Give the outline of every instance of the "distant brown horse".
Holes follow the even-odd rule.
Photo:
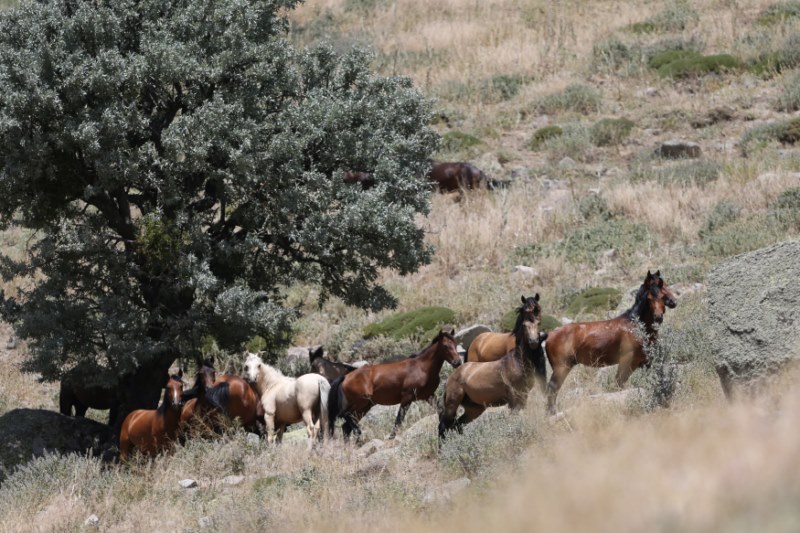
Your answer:
[[[183,405],[182,395],[183,391],[182,371],[177,375],[170,376],[167,382],[164,397],[161,405],[156,410],[136,410],[130,413],[123,422],[120,434],[120,460],[126,462],[133,448],[146,455],[154,456],[168,448],[177,439],[181,412]]]
[[[333,382],[335,379],[355,370],[358,367],[343,363],[331,361],[324,357],[324,351],[322,346],[314,350],[309,348],[309,360],[312,371],[326,378],[329,382]]]
[[[435,184],[439,192],[443,193],[456,191],[466,189],[477,189],[482,187],[486,187],[488,183],[485,174],[478,168],[468,163],[462,162],[446,162],[434,164],[427,175],[427,179]]]
[[[509,333],[486,332],[477,336],[469,346],[465,362],[485,362],[498,360],[514,349],[517,344],[513,331]],[[541,322],[541,308],[539,304],[540,297],[538,293],[531,297],[522,296],[522,306],[519,311],[525,323],[531,327],[535,326],[538,332]]]
[[[622,387],[633,372],[648,361],[644,343],[653,344],[657,339],[657,325],[662,322],[666,307],[675,308],[677,304],[675,298],[661,277],[659,270],[653,275],[649,271],[637,293],[632,307],[614,319],[585,323],[573,323],[559,327],[550,333],[546,348],[547,356],[553,371],[548,388],[547,412],[555,415],[556,396],[572,367],[578,364],[596,367],[618,364],[616,379],[618,387]],[[636,321],[643,325],[646,339],[636,334]]]
[[[330,423],[329,427],[332,435],[337,417],[345,418],[343,431],[347,437],[354,431],[360,436],[359,422],[373,405],[400,405],[392,433],[393,437],[402,423],[410,403],[419,400],[427,400],[433,396],[440,382],[440,373],[443,363],[447,360],[454,368],[462,364],[456,348],[456,342],[451,332],[440,331],[430,344],[416,355],[398,362],[364,366],[334,381],[331,385],[329,404]]]
[[[515,340],[515,347],[500,359],[488,362],[467,362],[455,370],[448,378],[445,389],[444,407],[440,414],[439,433],[440,438],[444,438],[447,430],[455,428],[460,432],[463,425],[480,416],[487,407],[507,405],[512,409],[523,408],[526,404],[529,392],[538,377],[544,384],[543,373],[545,366],[545,355],[541,345],[547,337],[547,333],[538,333],[538,323],[530,323],[526,316],[528,309],[527,300],[523,296],[523,305],[518,310],[518,317],[512,333]],[[456,414],[459,406],[464,406],[464,414],[456,420]]]
[[[59,398],[59,409],[62,414],[72,417],[73,409],[76,417],[84,417],[89,408],[104,410],[109,409],[108,425],[113,424],[116,420],[119,410],[120,401],[117,388],[113,387],[91,386],[81,385],[78,380],[70,376],[66,376],[61,380]]]
[[[361,171],[345,171],[343,177],[343,181],[348,184],[360,184],[363,191],[371,188],[375,185],[375,181],[370,173]]]

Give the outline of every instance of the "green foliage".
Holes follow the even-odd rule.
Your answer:
[[[504,314],[499,323],[499,327],[501,331],[506,332],[512,331],[517,319],[517,309],[515,308]],[[561,325],[561,322],[555,317],[551,315],[543,314],[541,316],[540,331],[550,331]]]
[[[648,61],[648,66],[653,69],[658,70],[665,66],[679,60],[700,58],[702,55],[695,50],[687,49],[668,49],[651,56]]]
[[[700,237],[704,238],[711,235],[720,228],[737,220],[741,214],[741,208],[736,204],[725,201],[719,201],[707,216],[699,233]]]
[[[452,152],[459,152],[482,144],[482,141],[476,136],[456,130],[451,130],[443,135],[442,140],[442,148],[447,151]]]
[[[579,201],[578,206],[578,210],[583,218],[588,221],[603,220],[609,220],[613,218],[613,214],[605,198],[598,194],[590,194]]]
[[[630,31],[637,34],[652,33],[678,32],[682,31],[688,27],[688,25],[699,20],[699,16],[697,12],[687,0],[677,0],[670,3],[665,9],[642,22],[635,23],[630,26]]]
[[[656,68],[661,76],[671,78],[685,78],[698,77],[713,73],[722,73],[728,71],[737,70],[742,67],[740,60],[728,54],[711,55],[707,56],[686,54],[682,57],[666,63]]]
[[[794,68],[800,67],[800,33],[794,33],[787,37],[782,46],[777,53],[778,71],[782,71]]]
[[[578,83],[567,86],[564,91],[546,96],[539,101],[536,107],[538,112],[545,114],[551,114],[566,111],[571,111],[584,114],[593,113],[598,111],[600,107],[602,99],[600,94],[597,90],[590,86]]]
[[[614,219],[600,221],[577,228],[554,246],[554,251],[562,253],[569,262],[576,264],[587,263],[594,264],[600,253],[613,248],[621,255],[627,255],[632,253],[650,240],[650,234],[647,226]]]
[[[367,13],[384,4],[386,0],[345,0],[344,5],[344,9],[348,12]]]
[[[778,99],[777,106],[778,110],[785,111],[795,111],[800,110],[800,73],[795,73],[783,81],[783,90]]]
[[[677,186],[684,187],[693,185],[702,187],[714,181],[718,178],[721,171],[721,165],[715,161],[702,159],[668,166],[660,169],[654,174],[660,184],[667,186]]]
[[[623,142],[630,134],[634,126],[633,122],[626,118],[605,118],[595,123],[590,130],[590,135],[593,143],[598,146],[606,146],[617,145]]]
[[[503,74],[493,76],[490,80],[488,85],[492,94],[498,101],[507,100],[517,95],[519,91],[529,80],[527,77],[520,75],[508,75]]]
[[[745,155],[757,147],[762,147],[770,142],[779,142],[783,144],[795,145],[800,139],[800,118],[795,118],[790,120],[778,121],[760,125],[747,130],[740,141],[740,145]]]
[[[761,12],[756,20],[757,24],[768,26],[786,22],[787,20],[800,17],[800,1],[796,0],[787,0],[772,4],[766,8]]]
[[[770,207],[770,211],[771,217],[788,230],[792,229],[796,230],[800,229],[800,187],[790,187],[782,192]]]
[[[530,142],[530,148],[535,151],[541,148],[542,145],[547,141],[563,134],[563,131],[561,127],[554,125],[548,125],[550,126],[545,126],[536,130],[533,135]]]
[[[437,334],[442,325],[455,323],[455,314],[452,310],[442,307],[428,307],[391,315],[379,322],[368,325],[363,329],[365,337],[384,335],[397,339],[420,335],[424,340],[429,341]]]
[[[622,294],[618,289],[612,288],[607,288],[598,287],[594,288],[588,288],[578,293],[566,309],[566,315],[574,317],[580,314],[586,314],[600,316],[604,316],[606,312],[617,308],[622,298]]]
[[[630,46],[616,36],[612,36],[606,40],[594,44],[592,52],[594,66],[603,66],[611,70],[618,70],[636,61],[638,57],[637,51],[634,47]]]
[[[742,217],[731,222],[718,226],[714,230],[703,234],[703,247],[700,253],[706,258],[723,258],[758,249],[783,240],[786,236],[786,228],[779,218],[770,213],[765,213]]]
[[[0,259],[0,273],[5,280],[38,274],[19,294],[20,312],[12,318],[19,337],[29,340],[30,357],[25,366],[51,381],[78,364],[90,383],[115,384],[120,376],[145,368],[138,376],[159,376],[177,356],[198,358],[204,337],[212,335],[221,350],[236,351],[257,335],[274,351],[288,340],[296,310],[286,304],[282,289],[298,281],[318,286],[321,301],[336,295],[349,305],[376,310],[394,306],[395,298],[377,283],[379,273],[386,268],[409,274],[431,258],[415,216],[428,210],[429,194],[421,175],[438,145],[438,135],[429,126],[433,107],[406,78],[377,76],[370,71],[371,54],[356,48],[340,54],[328,45],[296,50],[288,41],[286,13],[297,4],[295,0],[237,2],[233,0],[106,2],[36,2],[0,13],[0,226],[14,222],[39,232],[28,262]],[[341,169],[370,169],[378,185],[367,192],[342,184]],[[157,399],[149,388],[137,401],[152,405]],[[130,395],[148,384],[130,380]],[[148,383],[161,389],[160,379]]]
[[[592,145],[588,128],[581,124],[569,124],[562,127],[562,134],[557,136],[552,137],[544,142],[542,146],[548,153],[548,159],[553,162],[557,162],[566,157],[581,161],[585,160],[592,149]]]

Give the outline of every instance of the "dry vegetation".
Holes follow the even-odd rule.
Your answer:
[[[0,486],[0,530],[80,530],[89,514],[99,516],[98,529],[118,531],[245,530],[508,530],[796,530],[800,487],[792,474],[800,465],[800,435],[795,422],[800,395],[780,383],[758,402],[726,406],[711,367],[703,320],[705,272],[719,259],[798,235],[800,216],[779,213],[783,191],[800,185],[800,154],[768,125],[791,118],[795,73],[792,52],[800,53],[800,17],[762,17],[770,1],[702,0],[697,2],[494,0],[309,0],[291,15],[293,39],[300,43],[327,41],[340,48],[363,43],[376,50],[375,66],[385,73],[408,75],[440,104],[439,127],[447,142],[439,158],[472,160],[492,177],[513,180],[509,189],[470,194],[459,200],[435,195],[430,215],[419,220],[436,252],[432,263],[406,278],[387,272],[383,278],[405,311],[434,304],[455,310],[458,324],[497,323],[524,293],[541,292],[545,312],[561,318],[576,291],[588,287],[633,288],[647,269],[659,269],[681,295],[678,308],[668,314],[663,336],[674,388],[669,410],[651,407],[661,379],[638,371],[629,385],[640,390],[615,403],[591,396],[612,390],[612,371],[579,368],[570,374],[558,404],[565,417],[546,420],[543,397],[535,393],[524,413],[491,412],[437,450],[433,407],[421,404],[409,411],[407,430],[390,446],[399,450],[384,463],[337,442],[310,453],[290,440],[278,449],[251,442],[239,431],[219,441],[193,441],[172,455],[128,468],[106,467],[94,459],[45,457],[29,464]],[[296,344],[325,344],[344,361],[369,353],[411,351],[419,339],[401,342],[380,338],[358,348],[363,326],[380,318],[331,301],[319,309],[313,287],[288,287],[289,301],[306,310],[295,335]],[[56,388],[19,371],[25,347],[0,352],[0,413],[21,406],[56,408]],[[664,78],[647,64],[653,54],[677,48],[737,56],[744,69],[683,79]],[[680,137],[701,144],[702,162],[667,162],[652,155],[659,142]],[[592,142],[591,127],[606,117],[633,121],[631,135],[606,143]],[[445,482],[466,475],[473,484],[453,501],[425,497]],[[394,411],[380,411],[363,425],[368,439],[388,434]],[[0,247],[23,255],[27,236],[15,230],[0,235]],[[557,124],[564,132],[530,149],[535,130]],[[225,486],[221,479],[234,473],[246,476],[240,485]],[[182,478],[198,479],[198,489],[179,489]],[[535,274],[514,273],[514,265],[531,265]],[[782,57],[779,70],[764,57]],[[12,292],[16,282],[0,286]]]

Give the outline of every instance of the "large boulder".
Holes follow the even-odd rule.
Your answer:
[[[467,350],[476,337],[483,333],[490,332],[492,331],[490,327],[478,324],[460,330],[455,335],[456,342]]]
[[[89,419],[69,417],[53,411],[32,409],[15,409],[4,414],[0,419],[0,480],[4,479],[17,466],[46,453],[75,453],[84,454],[89,453],[97,456],[110,455],[112,431],[110,427]]]
[[[800,356],[800,285],[797,281],[800,271],[800,241],[790,241],[734,257],[717,265],[708,276],[709,313],[713,338],[713,348],[716,366],[726,396],[730,399],[740,384],[754,384]]]

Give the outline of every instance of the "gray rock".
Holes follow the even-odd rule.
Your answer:
[[[451,502],[456,495],[464,490],[471,484],[471,479],[464,477],[449,482],[436,489],[429,489],[423,498],[423,502],[428,504],[433,503],[446,503]]]
[[[647,87],[644,91],[644,95],[648,97],[653,97],[658,95],[658,89],[654,87]]]
[[[460,330],[455,335],[455,339],[457,343],[463,346],[465,350],[468,350],[471,344],[477,336],[484,333],[493,331],[488,326],[479,324],[477,324]]]
[[[669,140],[664,142],[658,147],[656,151],[659,156],[668,159],[699,158],[702,152],[700,146],[696,143],[683,140]]]
[[[203,516],[198,519],[198,526],[203,529],[211,527],[213,523],[212,522],[211,518],[207,516]]]
[[[560,168],[565,169],[570,168],[574,168],[577,164],[574,159],[573,159],[569,157],[564,157],[559,161],[558,166]]]
[[[521,274],[532,277],[537,275],[537,271],[533,268],[528,266],[522,265],[515,265],[512,272],[516,273]]]
[[[246,441],[248,445],[253,446],[257,446],[261,443],[261,439],[258,434],[252,433],[247,433],[246,436]]]
[[[381,474],[386,470],[391,462],[396,456],[398,452],[398,447],[392,448],[385,448],[378,451],[366,458],[365,465],[359,469],[359,473],[369,475]]]
[[[299,361],[304,360],[308,360],[310,347],[306,346],[295,346],[287,349],[286,357],[287,363],[293,364]]]
[[[14,350],[17,346],[17,341],[16,337],[12,335],[8,340],[6,344],[6,349],[10,350]]]
[[[790,241],[734,257],[717,265],[708,275],[709,317],[715,363],[725,395],[730,399],[742,388],[751,388],[762,383],[764,379],[800,356],[800,286],[796,281],[800,271],[800,241]]]
[[[347,363],[356,368],[361,368],[361,367],[369,365],[369,362],[363,360],[354,362]]]
[[[184,479],[178,482],[181,488],[186,489],[193,488],[197,487],[197,483],[195,480],[191,479]]]
[[[222,481],[223,485],[235,486],[240,484],[244,481],[245,477],[240,475],[232,475],[230,476],[226,476]]]
[[[99,519],[96,514],[92,514],[85,520],[84,525],[89,527],[93,527],[98,525],[100,520]]]
[[[373,454],[383,448],[385,444],[382,440],[378,439],[373,439],[359,448],[358,453],[366,457]]]
[[[566,325],[574,322],[573,320],[568,317],[561,317],[561,321],[562,325]]]

